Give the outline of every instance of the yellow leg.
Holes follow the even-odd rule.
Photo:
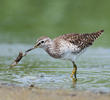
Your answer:
[[[75,80],[76,82],[77,78],[76,75],[77,71],[77,67],[75,63],[73,62],[72,61],[73,65],[73,69],[72,72],[71,77],[73,80],[74,81]],[[74,75],[74,79],[73,77]]]

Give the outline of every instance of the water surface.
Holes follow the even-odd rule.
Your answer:
[[[18,54],[19,51],[24,51],[32,47],[32,45],[20,44],[0,44],[0,83],[17,84],[15,85],[24,86],[28,86],[32,84],[33,84],[38,87],[43,88],[50,88],[55,89],[60,88],[72,90],[82,90],[101,91],[110,92],[110,48],[90,48],[82,55],[77,59],[76,63],[78,67],[78,71],[77,75],[78,79],[77,83],[75,84],[70,77],[70,75],[72,71],[72,63],[68,61],[60,60],[52,58],[45,52],[41,49],[38,49],[34,50],[21,60],[20,64],[19,64],[15,67],[13,69],[9,69],[9,65],[11,64]]]

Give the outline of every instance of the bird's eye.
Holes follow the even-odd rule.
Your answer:
[[[41,41],[41,43],[44,43],[44,41]]]

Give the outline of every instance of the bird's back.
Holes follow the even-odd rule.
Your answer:
[[[83,49],[88,47],[92,45],[95,39],[96,40],[102,33],[103,31],[104,33],[104,30],[100,30],[100,31],[95,32],[88,34],[89,33],[79,34],[72,33],[70,34],[65,34],[61,36],[57,37],[56,41],[58,39],[62,39],[69,42],[70,43],[74,45],[75,45],[82,50]]]

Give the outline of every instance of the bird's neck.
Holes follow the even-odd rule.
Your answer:
[[[47,53],[49,49],[52,48],[53,44],[53,41],[52,40],[48,42],[45,46],[45,47],[44,49]]]
[[[46,50],[49,50],[53,48],[53,43],[51,41],[50,45],[49,43]]]
[[[54,51],[54,42],[52,41],[50,41],[46,47],[45,50],[51,57],[52,55],[52,54]]]
[[[54,41],[50,42],[45,50],[50,56],[56,58],[60,58],[61,55],[59,55],[55,48],[56,46],[54,42],[52,42]]]

